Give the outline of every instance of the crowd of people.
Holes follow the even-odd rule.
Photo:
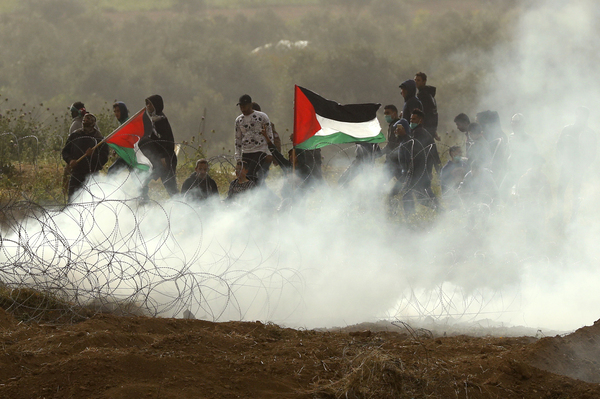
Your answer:
[[[441,141],[438,131],[438,113],[436,99],[436,88],[427,84],[427,74],[420,72],[399,86],[403,102],[401,110],[394,104],[385,105],[383,111],[387,125],[387,142],[383,148],[374,143],[356,143],[356,158],[338,180],[339,187],[346,186],[367,167],[374,167],[377,158],[384,157],[383,165],[387,182],[391,185],[389,197],[401,196],[405,216],[415,214],[417,202],[437,211],[442,207],[452,209],[471,204],[484,204],[490,207],[509,198],[516,193],[523,197],[540,198],[550,191],[542,169],[544,161],[532,136],[526,133],[526,116],[517,112],[511,119],[512,134],[506,135],[502,130],[498,113],[494,111],[479,111],[474,122],[463,112],[454,118],[457,129],[465,134],[464,145],[451,146],[447,151],[448,161],[443,167],[436,142]],[[243,94],[236,103],[242,113],[235,119],[235,178],[229,185],[226,201],[235,201],[245,192],[264,185],[270,168],[279,166],[287,178],[280,194],[284,201],[300,195],[323,179],[321,169],[322,157],[320,149],[289,150],[287,158],[282,154],[281,139],[269,117],[249,95]],[[160,179],[169,195],[181,194],[199,201],[220,195],[217,184],[209,175],[210,164],[206,159],[198,159],[193,173],[187,178],[179,191],[176,179],[177,158],[173,133],[164,111],[162,96],[154,95],[145,99],[148,127],[139,143],[140,150],[152,163],[152,171],[143,184],[142,197],[147,199],[149,181]],[[81,188],[88,176],[101,170],[109,160],[109,151],[97,126],[95,116],[87,112],[83,103],[77,102],[71,106],[72,122],[69,136],[62,153],[67,169],[69,200]],[[557,192],[557,199],[562,202],[569,184],[577,200],[585,171],[595,159],[597,144],[596,134],[588,127],[589,109],[580,106],[574,112],[574,123],[565,127],[560,135],[556,153],[561,172]],[[124,102],[114,102],[114,115],[121,124],[127,121],[129,113]],[[131,166],[118,158],[108,169],[109,174]],[[442,202],[431,188],[435,170],[439,176]]]

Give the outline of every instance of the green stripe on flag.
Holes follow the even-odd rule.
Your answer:
[[[317,149],[332,144],[339,144],[363,142],[364,143],[378,143],[385,142],[385,137],[382,131],[376,137],[358,138],[339,132],[326,136],[318,136],[316,135],[297,145],[295,148],[300,149]]]
[[[136,153],[134,149],[130,148],[122,147],[112,143],[106,143],[113,149],[114,149],[118,156],[120,157],[129,165],[144,171],[148,171],[150,169],[148,165],[138,163]]]

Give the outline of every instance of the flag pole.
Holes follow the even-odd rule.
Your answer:
[[[292,165],[292,196],[296,195],[295,194],[295,184],[296,178],[295,180],[296,164],[297,161],[296,156],[296,148],[295,141],[296,143],[297,120],[297,111],[296,107],[297,85],[295,85],[294,90],[294,117],[292,137],[292,143],[293,147],[292,150],[292,156],[293,160]]]
[[[101,141],[98,143],[93,147],[92,148],[92,152],[98,147],[112,137],[117,133],[126,125],[132,120],[137,117],[143,112],[145,111],[145,108],[143,108],[131,117],[129,118]],[[84,159],[87,155],[85,154],[80,157],[80,158],[76,160],[76,164],[77,164]],[[66,167],[70,168],[70,164]]]

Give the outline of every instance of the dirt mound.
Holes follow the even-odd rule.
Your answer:
[[[510,338],[458,336],[434,338],[432,334],[420,334],[418,330],[407,328],[403,331],[374,331],[368,330],[345,332],[296,330],[258,322],[238,322],[216,323],[199,320],[167,319],[100,315],[79,324],[54,325],[10,322],[10,316],[0,312],[8,321],[0,331],[0,397],[21,398],[43,397],[50,398],[90,397],[97,398],[313,398],[467,397],[472,398],[559,398],[566,397],[589,398],[600,397],[600,386],[558,375],[536,368],[528,363],[529,356],[541,345],[533,337]]]
[[[17,322],[11,314],[7,313],[4,309],[0,308],[0,330],[9,329],[15,326]]]
[[[591,326],[581,328],[569,335],[563,337],[559,336],[542,338],[532,347],[532,352],[530,364],[544,370],[589,382],[600,383],[600,319]]]

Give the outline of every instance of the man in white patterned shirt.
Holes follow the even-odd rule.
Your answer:
[[[245,94],[239,98],[238,105],[242,113],[236,118],[235,125],[235,156],[236,162],[241,160],[248,165],[248,173],[247,178],[255,182],[257,185],[262,183],[264,175],[269,165],[266,157],[271,154],[268,148],[267,142],[261,133],[263,126],[266,126],[267,135],[273,141],[273,135],[270,121],[268,116],[264,112],[256,111],[252,108],[252,99],[249,95]]]

